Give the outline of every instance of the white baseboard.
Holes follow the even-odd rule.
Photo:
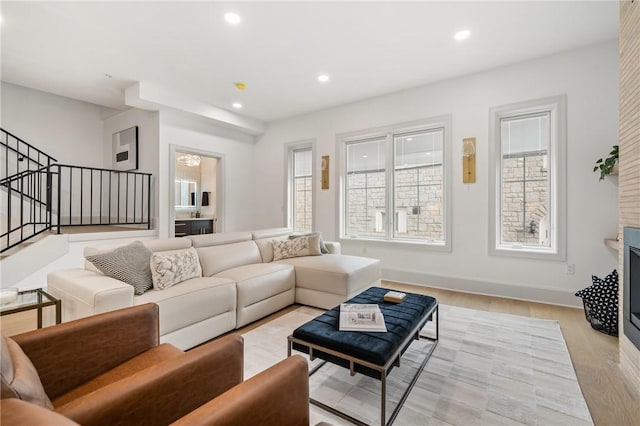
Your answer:
[[[393,269],[383,268],[382,275],[383,280],[409,284],[483,295],[550,304],[582,309],[581,299],[575,296],[573,292],[547,287],[535,287],[518,284],[510,284],[495,282],[480,281],[463,278],[441,276]]]

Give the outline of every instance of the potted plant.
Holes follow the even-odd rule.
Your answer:
[[[607,175],[616,174],[617,168],[614,171],[614,167],[618,164],[618,159],[619,145],[613,145],[613,148],[608,157],[604,160],[601,158],[596,161],[593,171],[595,172],[600,171],[600,179],[598,180],[603,180]]]

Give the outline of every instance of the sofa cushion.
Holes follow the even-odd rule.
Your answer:
[[[186,236],[191,240],[194,247],[201,247],[216,246],[251,240],[252,238],[251,233],[245,232],[228,232],[226,233],[195,235]]]
[[[22,349],[13,339],[2,336],[1,351],[1,366],[2,398],[13,397],[33,403],[46,408],[52,409],[53,405],[45,392],[37,371],[30,360],[22,350]]]
[[[168,254],[160,253],[153,253],[151,257],[150,264],[153,282],[153,286],[155,290],[163,290],[188,279],[202,276],[202,271],[196,250],[192,247],[185,250],[182,250]]]
[[[134,287],[135,294],[142,294],[153,286],[152,276],[149,264],[152,253],[141,241],[135,241],[127,245],[106,253],[91,255],[85,258],[103,273],[126,283]]]
[[[327,254],[322,256],[310,256],[293,258],[277,261],[277,263],[289,264],[295,267],[296,281],[296,287],[321,291],[347,296],[354,290],[381,279],[381,262],[377,259],[356,256]]]
[[[158,304],[160,313],[160,336],[171,332],[188,326],[229,311],[236,311],[236,289],[235,282],[229,279],[220,277],[203,277],[201,278],[193,278],[162,291],[149,291],[135,298],[134,303],[138,305],[150,302]]]
[[[245,307],[269,298],[280,293],[293,289],[295,285],[295,274],[294,269],[291,265],[272,263],[266,264],[262,263],[258,263],[230,269],[217,274],[216,277],[222,277],[231,279],[236,282],[238,299],[238,308]]]
[[[316,256],[322,254],[319,243],[320,237],[319,233],[307,236],[301,236],[293,239],[283,240],[273,240],[273,257],[274,261],[289,258],[305,256]]]
[[[239,242],[217,246],[196,247],[202,268],[203,276],[211,276],[223,271],[244,265],[261,262],[261,257],[257,247],[253,240]]]

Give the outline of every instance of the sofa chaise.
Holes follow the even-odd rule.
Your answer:
[[[188,349],[234,329],[239,328],[295,303],[329,309],[369,287],[380,284],[381,272],[380,260],[340,254],[340,243],[326,243],[328,254],[295,256],[274,260],[274,243],[280,248],[293,238],[291,230],[284,228],[276,228],[250,232],[234,232],[191,236],[182,238],[156,239],[141,242],[156,255],[167,256],[195,249],[201,271],[199,275],[162,290],[151,289],[137,296],[132,285],[104,274],[86,259],[84,267],[51,272],[47,279],[48,293],[62,300],[63,322],[130,306],[153,302],[160,306],[160,339],[162,343],[170,343],[182,349]],[[85,258],[113,251],[115,246],[85,247]]]

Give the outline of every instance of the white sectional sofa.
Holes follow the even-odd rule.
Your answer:
[[[63,322],[99,313],[149,302],[157,303],[160,308],[160,327],[161,341],[174,344],[182,349],[187,349],[234,329],[255,321],[294,303],[329,309],[369,287],[379,284],[381,275],[380,260],[340,254],[340,244],[326,243],[329,253],[318,256],[304,256],[273,261],[273,240],[289,239],[291,231],[282,227],[252,232],[238,232],[200,235],[183,238],[161,239],[142,241],[153,253],[170,253],[195,247],[202,271],[202,277],[192,278],[163,290],[150,290],[140,295],[134,295],[134,289],[131,285],[104,275],[89,262],[85,260],[85,268],[68,269],[53,272],[48,275],[47,286],[49,292],[62,300]],[[114,250],[115,246],[87,247],[84,252],[85,257]]]

